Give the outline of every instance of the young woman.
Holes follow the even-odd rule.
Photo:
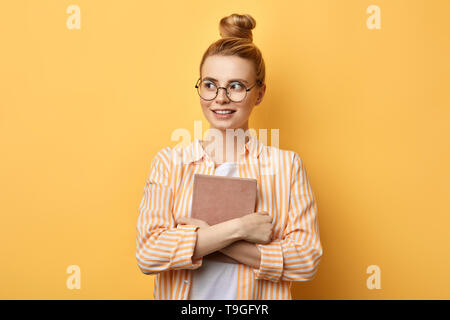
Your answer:
[[[254,135],[248,135],[248,121],[254,107],[261,103],[265,92],[265,65],[260,50],[254,45],[251,31],[257,23],[250,15],[233,14],[222,19],[219,26],[222,38],[211,45],[204,54],[200,66],[200,77],[196,84],[203,112],[210,125],[210,132],[220,133],[214,135],[215,152],[210,152],[212,133],[203,140],[196,139],[187,147],[167,147],[160,150],[152,161],[139,209],[139,216],[137,224],[136,256],[139,268],[144,274],[155,275],[154,299],[292,299],[290,289],[292,281],[311,281],[316,273],[323,251],[319,236],[317,206],[302,160],[296,152],[263,145]],[[258,179],[257,212],[211,226],[201,220],[190,218],[194,173]],[[239,263],[228,263],[223,260],[203,258],[213,252],[220,252]],[[245,132],[243,143],[236,143]]]

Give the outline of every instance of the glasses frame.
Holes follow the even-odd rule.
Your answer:
[[[245,89],[245,95],[243,99],[239,101],[232,100],[229,95],[228,89],[225,87],[217,87],[215,97],[211,99],[206,99],[201,96],[199,90],[199,85],[198,87],[199,82],[201,79],[201,77],[200,76],[196,83],[195,87],[200,97],[200,98],[206,101],[211,101],[217,98],[219,90],[220,89],[222,88],[223,89],[226,91],[226,95],[230,101],[235,102],[240,102],[244,101],[247,96],[247,92],[249,92],[252,88],[256,86],[256,84],[260,81],[257,81],[254,85],[249,88],[242,83],[238,81],[234,81],[234,82],[238,82],[243,85],[243,86]]]

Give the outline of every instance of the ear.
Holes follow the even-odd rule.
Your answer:
[[[266,84],[264,84],[260,89],[259,87],[258,93],[258,97],[255,103],[255,106],[259,105],[262,101],[263,98],[265,94],[266,88]]]

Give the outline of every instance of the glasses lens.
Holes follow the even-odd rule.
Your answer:
[[[243,100],[245,98],[246,94],[246,89],[244,85],[239,82],[234,82],[229,84],[227,90],[228,88],[229,98],[233,101],[238,102]]]
[[[233,82],[228,85],[227,89],[229,97],[229,99],[235,102],[240,102],[245,98],[246,94],[246,89],[244,85],[239,82]],[[216,96],[217,90],[217,86],[212,82],[207,80],[203,80],[200,84],[198,88],[199,95],[206,100],[213,100]]]
[[[198,91],[200,95],[203,99],[210,100],[214,99],[216,95],[217,89],[217,88],[213,82],[209,81],[202,81],[199,86]]]

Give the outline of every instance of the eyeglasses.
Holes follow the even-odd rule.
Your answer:
[[[233,102],[241,102],[246,98],[247,92],[251,90],[256,84],[249,88],[248,88],[239,81],[234,81],[230,83],[227,87],[217,87],[215,83],[209,80],[202,80],[199,86],[200,77],[195,86],[200,97],[204,100],[210,101],[216,98],[220,88],[225,89],[227,97]]]

